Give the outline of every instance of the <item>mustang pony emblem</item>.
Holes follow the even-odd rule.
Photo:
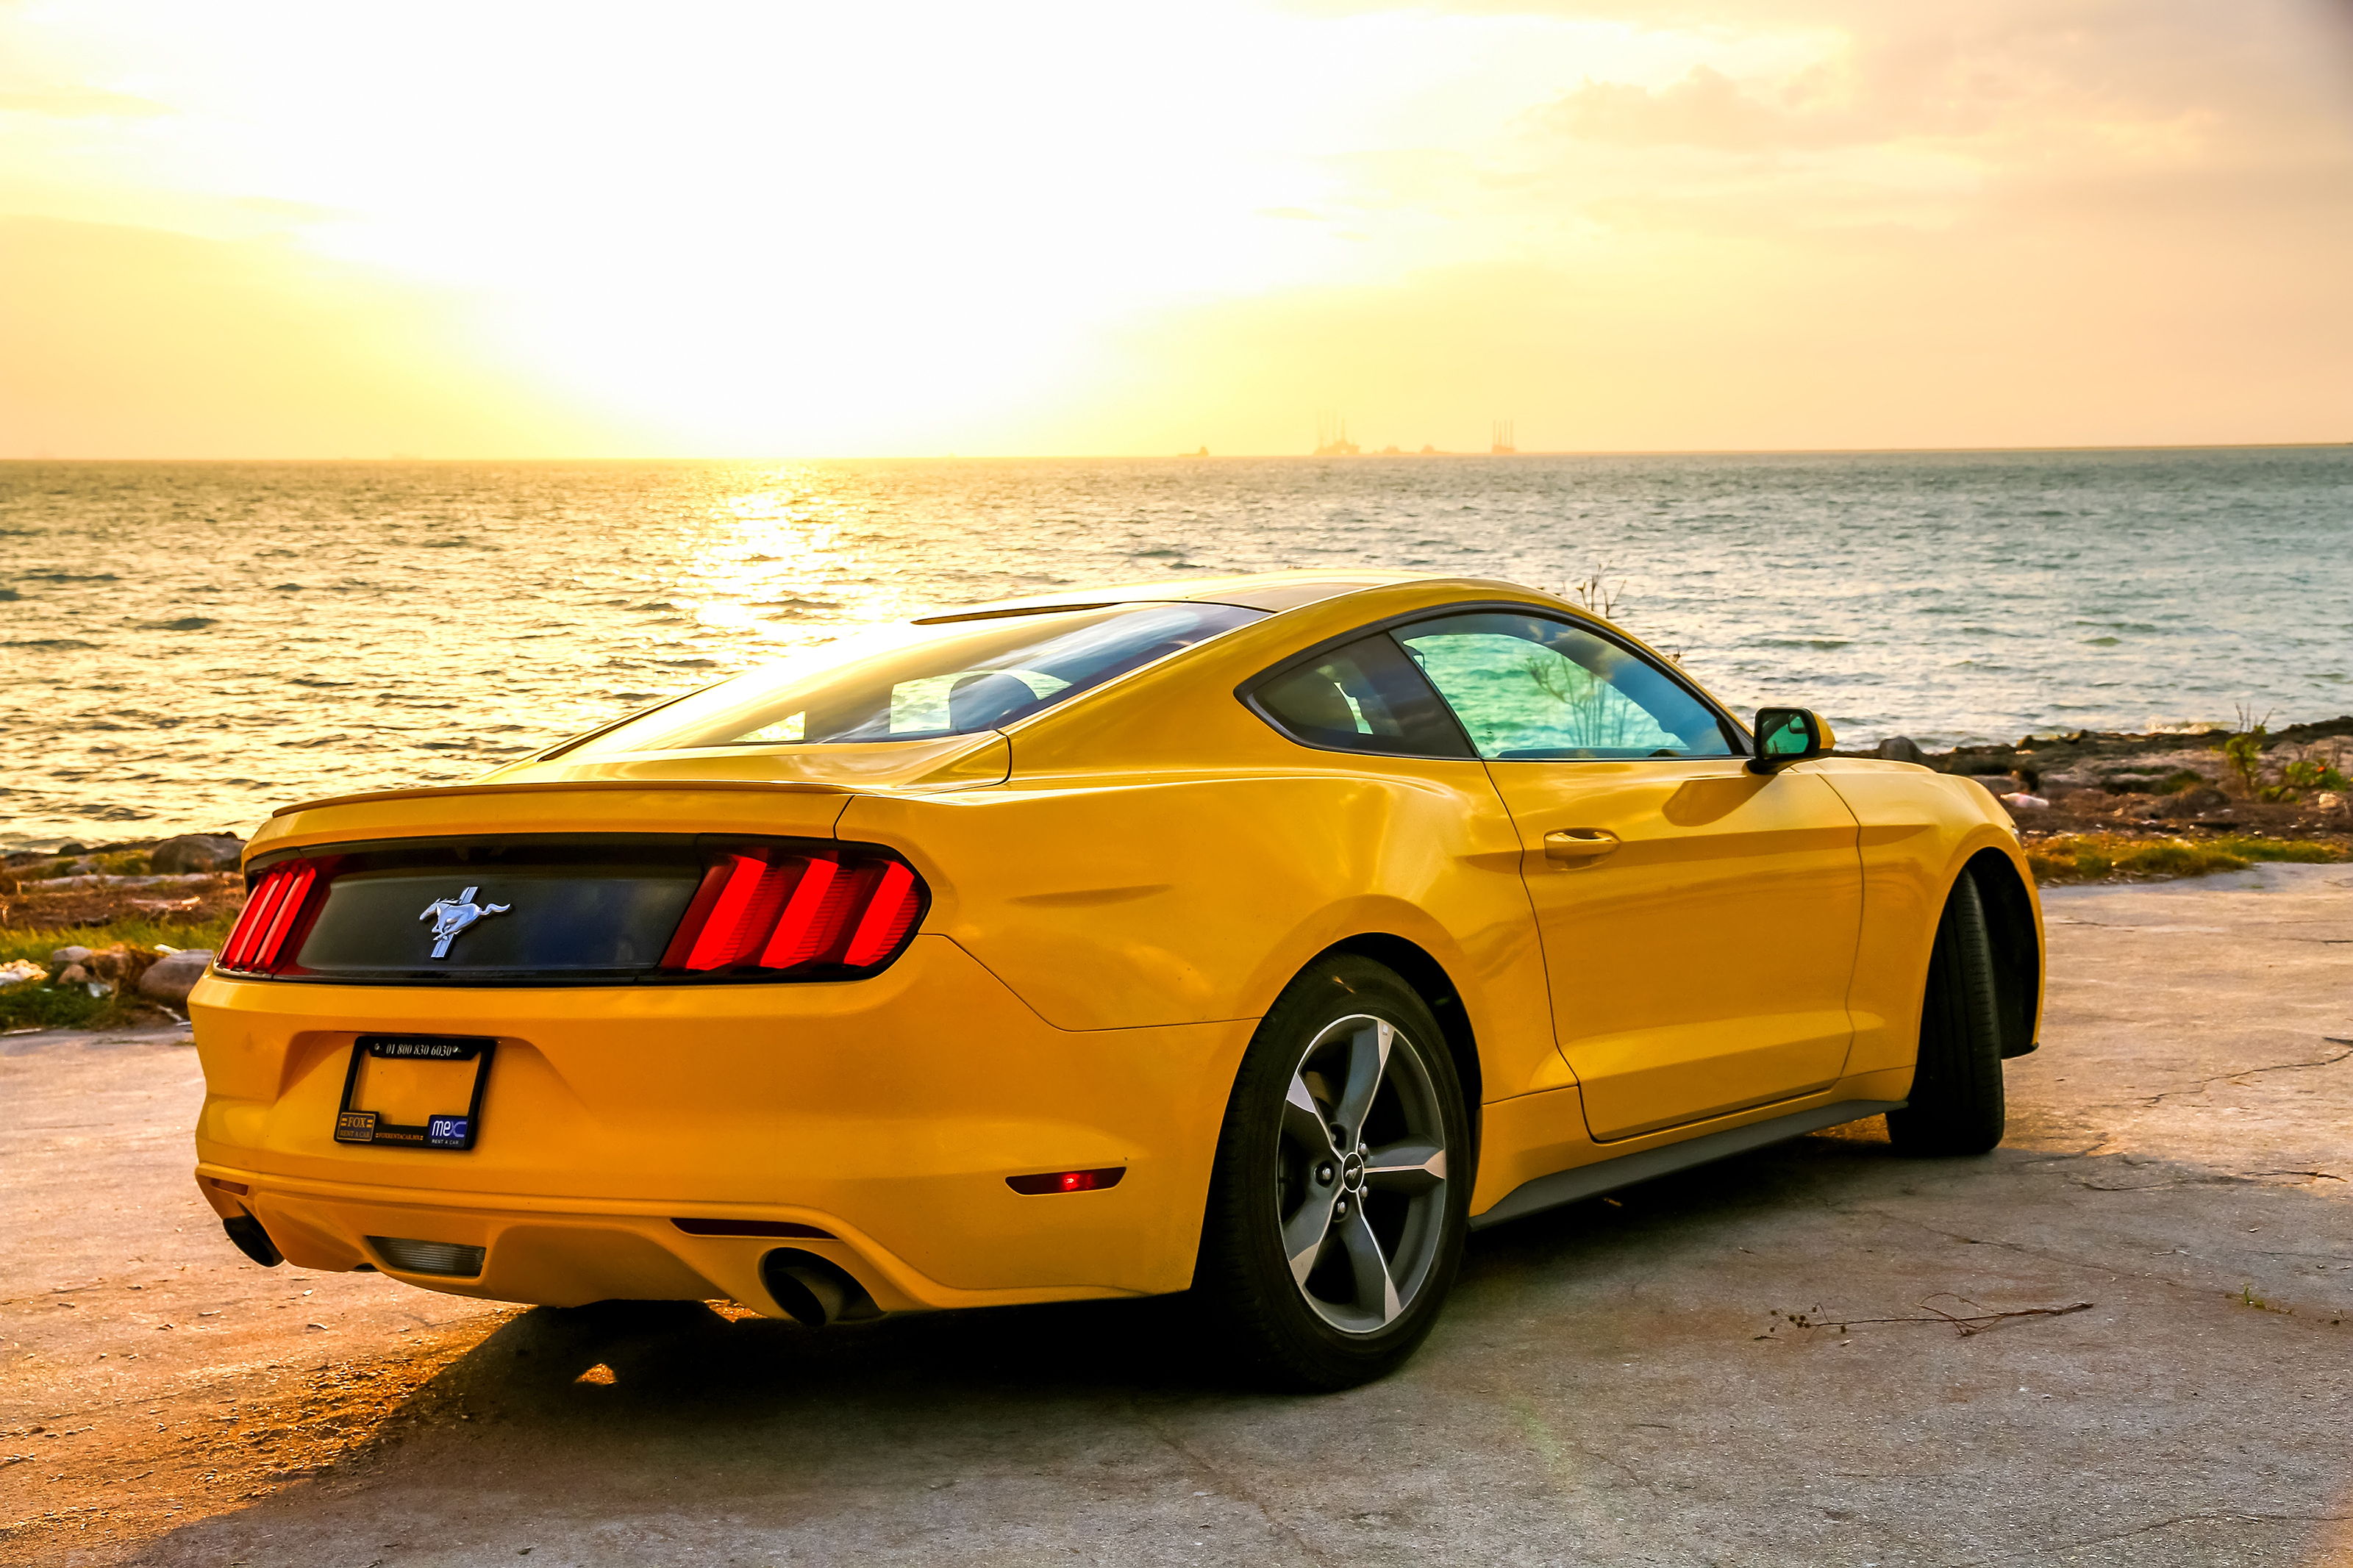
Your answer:
[[[420,913],[419,919],[432,919],[435,922],[432,933],[435,943],[431,956],[436,959],[445,958],[454,939],[486,916],[507,912],[512,906],[501,904],[477,905],[474,901],[480,887],[470,886],[454,900],[446,898],[438,900]]]

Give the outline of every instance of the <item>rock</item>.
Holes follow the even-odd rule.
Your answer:
[[[1927,755],[1916,742],[1905,735],[1885,738],[1877,745],[1875,755],[1881,759],[1929,766]]]
[[[2014,794],[2032,794],[2032,781],[2018,773],[1983,773],[1970,776],[1998,798],[2005,798]]]
[[[156,952],[127,943],[118,943],[109,948],[99,951],[84,961],[84,967],[100,979],[127,986],[133,985],[159,956]]]
[[[176,1005],[185,1005],[190,991],[210,964],[215,954],[209,950],[187,950],[167,954],[147,968],[137,983],[137,989],[147,997]]]
[[[2168,799],[2166,814],[2170,816],[2188,816],[2224,808],[2229,805],[2229,798],[2222,791],[2211,785],[2196,785],[2182,791]]]
[[[2348,801],[2344,795],[2332,792],[2325,792],[2316,795],[2313,803],[2316,809],[2326,812],[2335,812],[2346,810]]]
[[[150,852],[151,869],[159,875],[231,870],[237,868],[243,843],[234,836],[221,835],[185,834],[164,840]]]
[[[2048,799],[2024,792],[2018,792],[1999,796],[2004,805],[2013,811],[2021,810],[2037,811],[2049,809],[2052,804]]]
[[[54,984],[64,985],[90,983],[91,976],[80,963],[70,963],[54,976]]]
[[[47,972],[44,967],[26,960],[13,960],[0,965],[0,987],[15,985],[32,981],[46,979]]]
[[[71,945],[52,951],[49,961],[56,965],[72,965],[79,964],[93,956],[91,951],[85,946]]]

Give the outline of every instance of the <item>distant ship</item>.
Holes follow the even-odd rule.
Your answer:
[[[1492,429],[1491,454],[1516,454],[1514,421],[1506,419],[1493,422]]]

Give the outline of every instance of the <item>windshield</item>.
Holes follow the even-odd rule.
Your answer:
[[[567,754],[581,756],[733,746],[774,746],[926,740],[990,730],[1030,715],[1131,670],[1265,616],[1263,611],[1216,604],[1146,603],[1083,610],[983,618],[923,628],[914,641],[900,629],[880,648],[869,638],[846,646],[840,658],[814,669],[804,664],[750,671],[590,738]]]

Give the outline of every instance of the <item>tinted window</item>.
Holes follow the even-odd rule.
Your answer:
[[[1501,761],[1737,755],[1713,711],[1672,677],[1630,650],[1575,626],[1531,616],[1482,612],[1414,624],[1396,634],[1459,717],[1483,757]]]
[[[1295,739],[1321,748],[1465,759],[1472,754],[1441,700],[1388,636],[1377,634],[1340,647],[1308,664],[1288,669],[1261,684],[1251,694],[1259,708]]]
[[[1187,648],[1229,629],[1262,618],[1266,612],[1223,605],[1160,603],[982,619],[895,630],[847,646],[832,663],[752,671],[653,711],[581,744],[573,754],[583,756],[657,750],[883,742],[927,739],[990,730],[1038,712],[1130,670]]]

